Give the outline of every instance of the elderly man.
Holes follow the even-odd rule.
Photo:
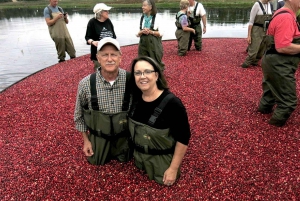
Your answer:
[[[206,27],[207,21],[206,12],[202,4],[197,2],[193,0],[189,0],[189,3],[190,5],[188,9],[189,19],[191,23],[190,28],[195,29],[195,35],[194,33],[190,33],[189,43],[188,46],[188,50],[190,50],[192,43],[193,39],[194,40],[194,44],[197,51],[201,51],[202,49],[202,33],[201,20],[202,18],[203,28],[203,34],[207,33],[206,32]]]
[[[121,60],[121,53],[119,44],[117,40],[109,37],[106,37],[98,42],[97,51],[97,58],[101,66],[98,71],[82,79],[79,84],[75,109],[74,118],[76,129],[81,132],[84,140],[83,150],[84,154],[88,157],[88,161],[92,164],[97,165],[102,165],[108,162],[112,159],[116,159],[122,162],[128,161],[132,155],[129,145],[129,135],[127,120],[127,113],[129,108],[130,96],[127,85],[130,74],[124,70],[119,68]]]
[[[58,0],[50,0],[50,4],[44,9],[44,14],[45,20],[48,26],[49,32],[51,37],[55,43],[56,48],[58,56],[59,62],[61,62],[65,61],[66,54],[64,53],[66,52],[68,53],[71,59],[76,57],[75,53],[76,53],[71,36],[70,35],[66,26],[67,23],[68,25],[68,14],[64,12],[62,8],[58,6]]]
[[[300,8],[300,0],[285,0],[285,6],[275,12],[268,28],[266,41],[266,46],[268,48],[262,60],[263,80],[262,85],[263,93],[259,104],[258,111],[264,114],[273,113],[271,118],[269,124],[279,127],[283,126],[297,106],[297,100],[295,74],[299,64],[300,59],[299,55],[300,51],[300,34],[299,27],[296,21],[296,13]],[[277,107],[273,110],[274,105]]]

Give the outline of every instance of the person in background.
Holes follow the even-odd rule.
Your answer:
[[[58,56],[59,62],[64,62],[66,56],[65,51],[69,54],[70,58],[72,59],[76,57],[76,53],[73,42],[66,25],[67,24],[69,23],[68,17],[68,13],[64,12],[62,8],[58,6],[58,0],[49,0],[50,4],[44,9],[44,17],[46,22],[48,26],[49,32],[52,39],[55,43],[56,48]]]
[[[149,57],[142,56],[133,60],[131,70],[130,87],[132,91],[133,103],[129,115],[129,128],[134,146],[134,161],[136,166],[140,169],[145,171],[150,180],[154,180],[158,183],[170,186],[180,177],[180,167],[184,156],[186,152],[191,134],[186,110],[180,99],[168,90],[168,86],[165,78],[159,66],[156,61]]]
[[[189,41],[190,37],[190,33],[194,34],[196,33],[195,29],[189,27],[190,23],[188,19],[187,12],[188,7],[189,5],[189,1],[187,0],[181,0],[180,3],[180,10],[176,15],[176,20],[175,24],[177,28],[175,32],[175,36],[176,36],[178,43],[178,49],[177,54],[180,56],[185,56],[188,49]]]
[[[90,75],[87,76],[79,82],[75,108],[74,117],[75,125],[77,130],[82,133],[84,143],[83,147],[83,151],[88,160],[88,162],[94,165],[102,165],[108,162],[112,159],[116,159],[121,162],[130,161],[132,154],[129,143],[130,135],[128,130],[127,115],[130,105],[130,92],[128,86],[130,73],[128,73],[124,70],[119,68],[121,60],[121,55],[120,46],[117,40],[110,37],[106,37],[101,39],[98,43],[97,50],[97,58],[100,64],[101,64],[99,70]]]
[[[299,65],[300,59],[300,36],[299,25],[295,19],[297,11],[300,9],[300,4],[299,0],[286,0],[284,7],[276,11],[269,26],[266,38],[266,47],[268,47],[266,52],[262,59],[263,80],[262,85],[263,93],[258,106],[258,111],[264,114],[273,113],[269,121],[269,124],[279,127],[283,126],[297,106],[297,99],[296,86],[295,73]],[[273,108],[276,104],[276,109]]]
[[[98,43],[102,38],[109,37],[116,39],[117,38],[115,33],[113,24],[109,18],[109,10],[113,7],[110,7],[103,3],[99,3],[94,6],[93,11],[95,15],[95,17],[91,18],[88,23],[86,31],[85,39],[88,45],[91,45],[90,52],[91,52],[90,59],[93,61],[94,65],[94,70],[97,70],[100,66],[96,56]]]
[[[260,0],[256,2],[255,2],[251,10],[250,14],[250,18],[248,28],[248,35],[247,39],[248,47],[248,54],[244,62],[241,66],[243,68],[247,68],[252,65],[253,66],[257,66],[259,61],[256,57],[262,40],[264,35],[265,35],[267,29],[268,23],[272,16],[272,10],[270,2],[272,0]]]
[[[206,12],[202,4],[197,2],[194,0],[189,0],[189,6],[188,11],[189,15],[189,19],[191,23],[190,28],[191,28],[195,29],[195,33],[190,33],[190,36],[188,46],[188,50],[190,50],[192,43],[193,39],[195,48],[197,51],[201,51],[202,49],[202,33],[201,20],[202,18],[203,28],[203,34],[207,33],[206,32],[206,28],[207,22]]]
[[[284,0],[278,0],[277,5],[277,10],[283,7],[285,3],[284,4]]]
[[[160,25],[162,21],[162,20],[161,16],[157,13],[157,9],[155,5],[155,1],[153,0],[143,0],[142,2],[142,6],[143,14],[141,17],[140,21],[139,30],[136,36],[140,38],[138,48],[138,55],[141,56],[148,56],[156,60],[156,61],[160,66],[162,70],[164,70],[166,65],[162,62],[163,54],[162,38],[163,34],[162,28]]]

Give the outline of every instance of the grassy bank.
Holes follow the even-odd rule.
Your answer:
[[[228,7],[232,8],[233,7],[240,8],[251,7],[255,1],[251,0],[201,0],[202,4],[207,8],[209,7],[213,8]],[[50,2],[47,0],[42,0],[38,1],[22,1],[12,2],[0,3],[0,9],[28,8],[37,9],[45,7]],[[59,0],[59,6],[66,8],[89,9],[93,8],[95,4],[99,3],[99,0]],[[103,0],[100,2],[106,3],[106,4],[115,8],[141,8],[141,0]],[[169,8],[179,8],[179,0],[158,0],[156,4],[158,8],[164,9]]]

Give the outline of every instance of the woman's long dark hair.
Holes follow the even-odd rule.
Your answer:
[[[135,99],[141,97],[142,93],[142,92],[137,86],[135,80],[134,73],[134,69],[137,62],[141,61],[145,61],[152,65],[154,69],[154,71],[158,73],[158,79],[156,82],[158,89],[162,90],[169,89],[168,86],[167,82],[164,75],[161,70],[160,67],[156,61],[149,57],[145,56],[139,56],[132,61],[131,68],[130,85],[131,93],[132,91],[133,100],[137,100]]]

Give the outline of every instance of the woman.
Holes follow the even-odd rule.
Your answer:
[[[94,14],[95,12],[95,17],[89,20],[87,27],[85,38],[87,42],[87,44],[91,45],[91,54],[90,59],[93,61],[94,65],[94,69],[97,70],[100,65],[98,61],[96,56],[98,43],[102,38],[109,37],[116,39],[116,36],[113,25],[109,18],[109,11],[112,7],[107,6],[103,3],[98,3],[100,4],[96,4],[93,10]]]
[[[161,16],[157,13],[157,9],[155,5],[155,1],[153,0],[143,0],[142,6],[143,14],[141,17],[140,23],[140,27],[139,31],[136,36],[141,38],[140,39],[138,49],[138,55],[141,56],[148,56],[154,59],[160,66],[161,70],[164,70],[165,65],[162,61],[163,53],[162,38],[163,34],[161,30],[160,23],[162,20]]]
[[[134,151],[135,165],[140,169],[144,170],[148,175],[149,179],[154,180],[158,183],[170,186],[173,185],[176,180],[180,175],[180,166],[183,158],[186,152],[188,143],[190,138],[190,128],[187,115],[186,110],[180,99],[170,92],[168,89],[167,83],[159,65],[150,57],[142,56],[133,60],[131,71],[131,88],[133,91],[133,104],[129,116],[129,128],[134,145]]]
[[[190,22],[188,20],[187,12],[189,5],[189,1],[187,0],[181,0],[180,3],[180,11],[177,13],[176,18],[176,25],[177,29],[175,33],[178,43],[178,55],[181,56],[185,56],[188,49],[189,40],[190,36],[190,32],[193,32],[191,33],[195,34],[195,29],[188,27],[190,24]]]
[[[286,0],[284,6],[275,12],[269,27],[266,39],[266,47],[268,48],[262,59],[262,66],[263,76],[262,87],[263,93],[259,103],[258,110],[260,113],[267,114],[272,113],[269,124],[279,127],[281,127],[285,125],[290,116],[297,107],[297,88],[295,74],[300,62],[300,27],[296,20],[296,14],[300,7],[299,0]]]
[[[245,60],[241,67],[246,68],[247,68],[252,65],[253,66],[257,66],[259,61],[256,57],[257,53],[258,53],[259,47],[268,27],[268,23],[272,16],[272,10],[271,5],[269,2],[272,0],[260,0],[256,2],[255,2],[251,10],[250,14],[250,18],[248,28],[248,35],[247,39],[248,47],[247,52],[248,50],[248,55]]]

